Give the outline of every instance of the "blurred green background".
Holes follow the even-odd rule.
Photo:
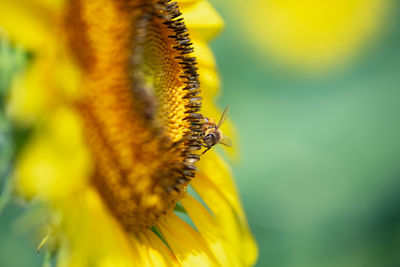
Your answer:
[[[307,32],[303,39],[297,35],[281,38],[288,26],[283,27],[282,17],[276,19],[263,10],[265,3],[278,1],[253,0],[248,2],[214,0],[213,3],[228,25],[223,34],[212,43],[223,82],[223,92],[219,100],[220,106],[230,105],[230,115],[238,129],[240,156],[239,162],[233,163],[234,172],[251,227],[259,246],[259,260],[256,266],[289,267],[339,266],[350,267],[400,267],[400,87],[400,5],[394,1],[348,1],[363,7],[356,15],[351,14],[355,9],[346,10],[341,6],[326,18],[333,22],[336,14],[349,13],[350,21],[340,17],[342,25],[328,34],[342,33],[348,28],[354,29],[345,35],[333,36],[333,41],[308,43],[313,33],[318,41],[318,32]],[[14,267],[27,266],[41,266],[44,257],[34,251],[39,240],[28,232],[17,231],[14,222],[22,210],[16,205],[8,205],[0,216],[0,266]],[[310,27],[319,27],[318,19],[324,21],[324,14],[316,7],[314,12],[320,17],[311,16],[295,6],[305,4],[301,1],[287,1],[293,5],[291,10],[280,7],[284,12],[283,20],[298,11],[302,16],[295,16]],[[347,24],[355,21],[368,23],[367,28],[373,30],[357,35],[362,27],[358,25],[354,28]],[[379,3],[387,4],[376,18],[367,17],[368,11],[373,13]],[[312,14],[312,1],[306,1],[308,10]],[[301,21],[294,21],[293,25],[303,25]],[[272,22],[277,30],[268,29]],[[259,7],[260,14],[252,14]],[[275,34],[282,36],[275,39]]]
[[[252,44],[258,40],[246,34],[246,5],[259,5],[262,10],[262,1],[250,1],[245,4],[234,1],[236,8],[228,8],[225,1],[213,1],[227,24],[225,32],[211,44],[216,54],[223,83],[223,93],[219,101],[222,106],[228,104],[240,137],[241,161],[233,166],[235,175],[253,233],[258,242],[260,255],[257,266],[290,267],[311,267],[315,266],[334,267],[400,267],[400,63],[400,11],[398,2],[393,2],[386,10],[375,34],[364,40],[352,55],[330,66],[323,65],[307,71],[301,65],[279,61],[276,55],[265,53],[261,47]],[[258,20],[260,36],[267,26]]]

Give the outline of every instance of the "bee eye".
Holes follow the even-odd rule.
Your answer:
[[[212,146],[215,145],[215,139],[216,139],[214,134],[210,133],[212,134],[208,134],[204,137],[204,141],[208,146]]]
[[[215,136],[212,134],[207,134],[206,137],[206,139],[210,140],[215,139]]]

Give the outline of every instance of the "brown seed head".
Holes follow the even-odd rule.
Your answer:
[[[194,177],[196,168],[194,164],[199,158],[194,152],[200,148],[193,141],[202,124],[200,113],[201,101],[196,63],[195,58],[191,55],[193,48],[177,4],[166,1],[112,0],[70,0],[65,18],[65,26],[76,57],[85,73],[82,88],[82,99],[75,105],[84,117],[87,141],[92,153],[95,169],[92,181],[109,209],[127,230],[134,232],[153,225],[159,216],[171,210],[182,195],[189,181]]]

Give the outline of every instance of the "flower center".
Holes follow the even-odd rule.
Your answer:
[[[66,18],[69,38],[75,48],[75,53],[84,70],[83,93],[82,99],[77,105],[84,118],[87,141],[92,153],[95,166],[93,184],[110,210],[128,231],[136,231],[153,225],[158,217],[172,209],[184,192],[187,185],[195,174],[194,164],[198,159],[198,154],[192,153],[200,148],[194,141],[202,123],[200,112],[201,102],[196,64],[188,33],[176,3],[165,1],[153,1],[73,0],[69,5],[70,13],[80,15],[73,18]]]

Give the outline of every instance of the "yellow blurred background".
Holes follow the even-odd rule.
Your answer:
[[[297,0],[282,1],[276,0],[254,0],[246,3],[236,1],[232,12],[241,19],[235,21],[237,25],[245,36],[249,38],[249,42],[257,47],[261,53],[287,65],[314,72],[340,66],[352,59],[363,51],[367,44],[377,38],[384,25],[388,10],[391,5],[391,0],[305,0],[301,1]]]

